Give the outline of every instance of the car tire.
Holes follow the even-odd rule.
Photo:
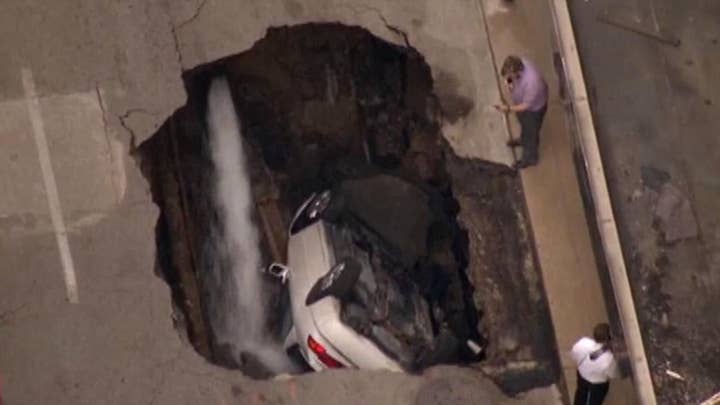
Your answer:
[[[333,199],[332,191],[326,190],[317,194],[306,208],[304,214],[312,221],[324,216],[323,215],[330,205]]]
[[[328,296],[333,296],[341,300],[346,299],[357,282],[362,271],[362,265],[356,260],[352,258],[347,258],[342,260],[332,268],[322,277],[318,279],[309,292],[306,298],[306,305],[311,305],[319,300]]]

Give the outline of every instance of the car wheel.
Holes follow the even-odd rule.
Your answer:
[[[351,292],[359,277],[362,270],[362,265],[356,260],[352,258],[347,258],[335,264],[325,275],[318,279],[309,292],[306,298],[306,305],[310,305],[327,296],[333,296],[342,300]]]
[[[329,206],[332,198],[332,193],[328,190],[326,190],[317,195],[306,209],[306,214],[310,220],[314,220],[320,216]]]
[[[332,268],[322,279],[322,290],[327,290],[338,280],[345,270],[347,266],[346,262],[341,262]]]

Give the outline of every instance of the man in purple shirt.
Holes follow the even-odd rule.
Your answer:
[[[511,55],[504,60],[501,72],[511,94],[512,104],[494,106],[499,110],[505,112],[515,112],[521,125],[521,132],[520,141],[512,140],[507,144],[512,147],[523,146],[522,158],[516,163],[516,168],[520,169],[537,164],[538,160],[539,132],[547,109],[548,87],[542,75],[533,64],[526,59]]]

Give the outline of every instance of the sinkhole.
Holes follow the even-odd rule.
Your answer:
[[[458,108],[446,112],[434,92],[430,68],[416,49],[393,45],[376,37],[363,28],[330,23],[271,28],[250,50],[183,72],[188,99],[135,154],[161,213],[156,227],[157,273],[171,286],[175,325],[201,355],[210,361],[257,378],[310,370],[296,353],[285,350],[286,336],[292,324],[291,298],[287,286],[262,271],[272,263],[286,263],[290,225],[295,212],[308,197],[326,190],[346,189],[348,184],[362,185],[347,197],[369,204],[422,194],[430,214],[419,243],[415,233],[381,254],[369,247],[376,236],[353,236],[356,246],[373,260],[401,268],[388,276],[403,295],[409,290],[424,302],[419,307],[429,321],[424,327],[371,316],[345,317],[362,335],[384,321],[397,327],[393,342],[415,342],[451,331],[451,340],[430,340],[422,350],[432,352],[420,361],[410,361],[412,372],[439,363],[474,363],[514,356],[494,347],[493,336],[502,336],[495,315],[484,312],[487,293],[532,282],[518,276],[508,277],[502,272],[525,267],[532,253],[521,223],[522,197],[516,177],[503,166],[457,157],[441,134],[442,119],[458,120]],[[403,223],[417,223],[413,197],[390,213],[381,208],[375,224],[391,233]],[[523,306],[518,311],[534,321],[550,322],[544,302],[522,304],[515,290],[510,306]],[[473,232],[488,233],[471,248],[467,228],[459,222],[459,217],[473,218]],[[456,196],[458,186],[476,197],[469,213]],[[535,338],[520,330],[514,338],[520,345]],[[472,109],[472,101],[456,98],[465,114]],[[379,343],[384,353],[400,363],[401,356]],[[409,245],[414,250],[407,260],[400,250]],[[542,380],[547,373],[542,368],[533,381]],[[517,318],[504,317],[501,322],[516,324]],[[458,347],[443,354],[438,347]],[[387,307],[393,293],[384,292]],[[499,279],[491,288],[484,280]]]

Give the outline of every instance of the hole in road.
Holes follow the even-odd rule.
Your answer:
[[[456,221],[459,211],[448,176],[446,157],[451,151],[442,137],[440,123],[443,113],[434,95],[431,71],[419,52],[387,43],[361,28],[330,24],[310,24],[272,29],[248,51],[186,72],[183,76],[189,97],[187,104],[172,115],[151,139],[141,145],[138,153],[142,170],[151,185],[153,198],[161,211],[156,229],[158,274],[171,286],[176,323],[198,352],[213,362],[258,377],[304,369],[291,349],[308,350],[315,361],[327,364],[299,331],[287,356],[288,328],[318,316],[293,294],[293,289],[260,271],[271,263],[287,263],[300,256],[309,258],[291,269],[291,284],[302,278],[292,272],[304,271],[315,282],[317,267],[325,274],[344,257],[354,258],[364,271],[342,295],[338,322],[351,329],[384,358],[409,370],[434,364],[478,361],[482,357],[472,351],[485,344],[466,271],[468,263],[468,237]],[[334,215],[322,226],[307,225],[308,232],[288,233],[294,213],[310,195],[332,189]],[[302,326],[332,356],[341,363],[363,365],[335,336]],[[302,235],[324,231],[325,243]],[[320,260],[321,252],[338,257]]]

